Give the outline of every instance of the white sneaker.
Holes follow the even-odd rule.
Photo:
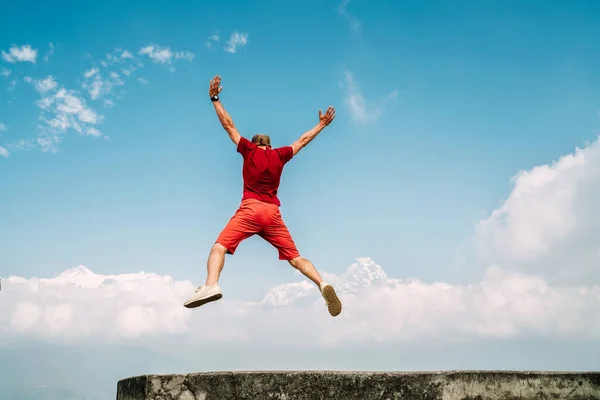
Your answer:
[[[204,285],[197,288],[194,295],[183,304],[187,308],[195,308],[205,304],[211,302],[221,299],[222,295],[221,290],[219,284],[212,286],[206,286]]]
[[[335,291],[332,285],[322,282],[320,286],[321,293],[325,300],[329,311],[330,315],[335,317],[341,313],[342,309],[342,304]]]

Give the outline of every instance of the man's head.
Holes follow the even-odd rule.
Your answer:
[[[271,143],[270,138],[268,135],[262,134],[257,134],[253,136],[251,142],[257,144],[255,145],[262,146],[271,147]]]

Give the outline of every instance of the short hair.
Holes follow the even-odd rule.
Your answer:
[[[271,147],[271,143],[270,138],[268,135],[262,134],[257,134],[252,137],[252,143],[254,143],[260,146],[266,146]]]

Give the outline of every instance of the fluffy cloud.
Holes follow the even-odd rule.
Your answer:
[[[0,332],[23,335],[30,334],[40,337],[117,337],[129,338],[147,335],[177,333],[186,330],[184,307],[178,307],[180,296],[193,289],[190,283],[175,282],[169,277],[143,273],[113,276],[102,276],[94,274],[82,265],[66,271],[56,278],[46,279],[10,277],[3,280],[0,326]]]
[[[194,59],[195,55],[188,51],[174,52],[168,47],[163,47],[153,44],[151,44],[139,50],[138,54],[148,56],[153,62],[161,64],[170,64],[172,60],[183,59],[190,61]]]
[[[9,155],[10,154],[8,150],[5,148],[1,146],[0,147],[0,157],[7,158]],[[8,128],[5,124],[0,122],[0,132],[3,132],[8,130]]]
[[[47,62],[48,62],[50,58],[54,53],[55,48],[53,44],[54,43],[49,43],[49,48],[48,52],[44,55],[44,61]]]
[[[104,117],[95,110],[98,104],[105,107],[113,107],[125,94],[124,86],[129,78],[134,79],[141,84],[147,84],[148,80],[142,77],[134,77],[133,74],[144,67],[142,59],[147,57],[155,63],[167,65],[170,70],[174,71],[173,65],[177,60],[192,61],[196,56],[188,51],[173,51],[168,47],[152,44],[142,48],[136,53],[120,48],[114,49],[83,72],[79,81],[80,88],[89,96],[90,106],[79,92],[62,86],[51,76],[42,79],[25,76],[23,81],[32,85],[42,97],[37,102],[40,112],[38,129],[39,133],[37,139],[22,139],[12,143],[9,147],[12,150],[30,149],[36,147],[46,151],[56,152],[66,131],[73,130],[81,135],[96,136],[104,136],[97,126],[103,121]],[[2,55],[6,62],[28,61],[35,63],[38,51],[27,45],[19,47],[14,46],[7,52],[3,50]],[[49,42],[49,49],[43,58],[48,62],[55,50],[55,45]],[[9,78],[12,74],[11,69],[1,68],[0,75]],[[9,91],[14,89],[17,79],[10,81]],[[9,151],[3,148],[1,155],[6,157]],[[86,58],[92,61],[92,56],[87,53]]]
[[[355,16],[347,12],[347,7],[351,0],[343,0],[337,8],[338,14],[344,17],[348,23],[351,29],[355,33],[360,33],[361,29],[361,24],[359,20]]]
[[[514,269],[535,273],[543,273],[564,282],[568,281],[573,283],[600,282],[600,217],[595,209],[600,202],[600,142],[596,141],[586,147],[564,156],[552,164],[538,166],[529,171],[521,171],[511,179],[513,186],[512,193],[489,217],[478,224],[473,242],[480,263],[494,263],[509,266]]]
[[[23,62],[30,62],[35,64],[37,56],[37,49],[33,49],[30,45],[23,45],[20,47],[13,45],[8,52],[2,51],[2,56],[5,61],[10,63]]]
[[[92,100],[96,100],[102,97],[112,94],[115,87],[122,86],[126,83],[118,73],[113,71],[107,73],[105,77],[97,67],[84,72],[84,81],[82,84],[82,88],[87,91]],[[129,70],[123,69],[129,73]]]
[[[67,89],[58,84],[52,75],[40,80],[27,77],[23,80],[33,85],[42,98],[36,102],[41,112],[40,119],[42,123],[39,127],[40,133],[35,143],[44,151],[56,152],[64,134],[71,129],[82,135],[95,136],[101,136],[100,131],[95,127],[103,121],[103,116],[87,105],[85,100],[81,97],[77,91]]]
[[[325,273],[324,278],[336,286],[344,305],[342,314],[335,318],[330,317],[316,287],[304,279],[271,288],[260,302],[231,301],[227,297],[227,282],[221,282],[226,297],[219,301],[194,310],[185,309],[182,304],[195,288],[191,282],[175,280],[168,276],[144,273],[110,276],[97,275],[83,267],[77,267],[51,279],[13,277],[3,278],[0,307],[0,337],[23,335],[99,339],[138,338],[159,335],[177,335],[205,343],[235,341],[297,342],[306,340],[328,346],[372,342],[417,341],[452,338],[458,340],[528,338],[600,339],[600,319],[594,317],[600,313],[600,281],[592,279],[598,273],[600,225],[595,209],[600,199],[600,142],[597,141],[553,163],[519,173],[513,180],[514,188],[507,200],[477,227],[474,243],[482,264],[480,277],[471,283],[461,284],[390,278],[382,268],[369,258],[359,258],[341,276]],[[574,280],[557,276],[559,271],[568,271],[582,279]]]
[[[52,76],[48,76],[48,77],[42,80],[35,81],[34,85],[35,85],[36,90],[41,93],[45,93],[49,91],[54,90],[58,85],[54,78]]]
[[[366,123],[373,122],[380,118],[385,108],[386,104],[397,98],[398,93],[396,89],[381,99],[374,101],[367,101],[361,90],[350,72],[345,71],[344,76],[344,81],[341,85],[345,90],[344,103],[348,109],[353,120],[358,123]]]
[[[234,31],[227,42],[224,50],[232,54],[236,53],[239,49],[247,45],[248,41],[248,33],[242,33]]]
[[[220,36],[218,32],[216,32],[208,38],[207,44],[206,44],[208,48],[212,48],[213,43],[219,43],[220,39]]]
[[[147,57],[155,63],[168,65],[170,70],[174,70],[172,66],[173,62],[179,60],[185,60],[190,61],[194,59],[195,55],[188,51],[173,51],[168,47],[151,44],[140,49],[135,56],[130,50],[117,48],[107,55],[100,63],[103,69],[95,66],[85,71],[83,74],[82,88],[89,94],[91,100],[97,100],[102,99],[105,106],[110,107],[114,106],[118,100],[124,96],[125,92],[119,88],[123,87],[127,82],[128,79],[133,77],[133,73],[143,68],[144,64],[139,56],[143,57]],[[146,79],[140,77],[136,80],[141,83],[147,83]]]
[[[495,267],[488,268],[480,282],[468,285],[455,285],[439,282],[426,283],[415,279],[400,280],[388,278],[383,269],[368,258],[359,258],[342,276],[325,274],[327,280],[336,284],[344,305],[343,313],[335,318],[330,317],[316,287],[306,281],[281,285],[270,290],[261,302],[253,303],[222,300],[194,310],[186,310],[181,304],[193,292],[194,286],[189,281],[175,281],[171,277],[145,273],[110,276],[97,275],[82,266],[66,271],[56,278],[44,279],[11,277],[3,279],[2,294],[6,300],[0,304],[0,331],[8,335],[29,335],[46,338],[61,337],[100,339],[127,339],[161,335],[187,335],[192,340],[207,342],[265,340],[275,342],[293,342],[302,338],[327,346],[363,342],[418,341],[452,336],[457,339],[474,338],[508,338],[528,336],[600,338],[600,320],[589,317],[600,312],[600,286],[553,287],[544,277],[508,271]],[[201,329],[208,324],[211,330]]]
[[[129,50],[117,48],[105,56],[99,63],[99,66],[94,66],[84,71],[82,75],[81,87],[89,96],[90,100],[95,101],[101,100],[105,107],[113,107],[117,101],[123,97],[125,93],[122,88],[126,83],[127,78],[131,76],[136,71],[144,66]]]

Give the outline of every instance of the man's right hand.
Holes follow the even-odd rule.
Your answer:
[[[319,118],[320,122],[319,123],[324,127],[328,126],[333,120],[335,117],[335,108],[329,106],[325,114],[324,113],[323,115],[321,110],[319,110]]]
[[[210,81],[209,90],[209,96],[212,97],[219,94],[223,88],[222,86],[219,86],[221,81],[221,77],[217,75]]]

